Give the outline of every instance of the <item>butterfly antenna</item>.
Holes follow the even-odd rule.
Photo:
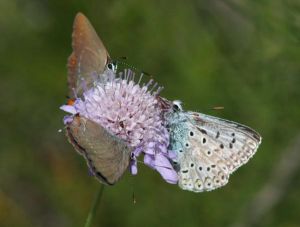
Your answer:
[[[132,200],[134,206],[137,202],[135,194],[134,180],[134,176],[132,175],[130,176],[133,176],[129,179],[131,179],[130,182],[132,190]]]
[[[117,63],[132,69],[137,72],[139,72],[143,75],[150,76],[148,77],[152,78],[154,77],[150,74],[136,67],[126,63],[127,62],[121,61],[122,60],[127,60],[127,57],[118,57],[116,61]],[[120,58],[121,60],[119,60]]]
[[[135,77],[136,73],[134,72],[140,72],[140,76],[138,81],[137,84],[141,84],[142,78],[143,80],[144,75],[148,76],[150,79],[147,84],[142,84],[142,86],[146,86],[148,87],[152,84],[154,80],[153,75],[150,74],[124,62],[119,60],[120,59],[128,59],[125,57],[119,57],[115,62],[126,67],[129,67],[124,69],[124,73],[120,72],[119,75],[123,76],[125,80],[129,81],[131,80],[135,80]],[[150,90],[151,93],[152,91],[154,95],[158,95],[163,89],[163,87],[158,87],[158,83],[154,83]],[[156,87],[157,91],[153,92]],[[133,70],[130,70],[131,69]]]
[[[134,191],[132,193],[132,200],[134,205],[137,203]]]
[[[127,60],[127,57],[125,56],[120,56],[122,57],[118,57],[117,60],[118,62],[120,58],[122,60]]]
[[[214,110],[223,110],[225,108],[222,106],[216,106],[211,108]]]

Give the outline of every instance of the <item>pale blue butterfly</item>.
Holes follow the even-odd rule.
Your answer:
[[[197,192],[210,191],[225,185],[228,182],[230,174],[244,164],[248,162],[250,158],[254,155],[261,142],[261,136],[254,130],[246,126],[230,121],[199,113],[183,110],[180,101],[170,102],[162,98],[160,98],[165,110],[165,117],[166,125],[170,134],[170,145],[169,149],[176,152],[177,158],[172,162],[178,174],[178,183],[181,189]]]

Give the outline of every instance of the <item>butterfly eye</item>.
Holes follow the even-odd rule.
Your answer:
[[[182,111],[182,109],[181,102],[176,100],[177,101],[173,101],[173,107],[174,111]]]
[[[117,68],[117,63],[115,62],[110,62],[112,63],[108,63],[107,66],[108,69],[114,71],[112,72],[116,72]]]
[[[173,108],[175,111],[179,111],[180,110],[178,105],[174,104],[173,107]]]
[[[110,62],[107,66],[108,68],[112,70],[113,68],[112,62],[111,64]]]

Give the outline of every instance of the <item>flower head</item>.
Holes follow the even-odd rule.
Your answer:
[[[77,98],[73,105],[64,105],[60,109],[72,114],[79,114],[99,124],[113,134],[127,143],[133,149],[130,167],[132,174],[137,174],[137,158],[142,152],[144,155],[144,163],[159,172],[166,181],[170,183],[177,183],[177,174],[171,165],[170,160],[175,158],[173,153],[167,149],[169,144],[169,135],[164,123],[162,113],[157,99],[157,95],[161,88],[158,88],[155,92],[151,92],[150,88],[153,82],[152,80],[141,86],[139,82],[135,83],[132,71],[127,70],[118,77],[109,76],[110,79],[104,81],[95,81],[94,86],[83,93],[83,98]],[[66,116],[64,120],[65,123],[72,121],[72,116]]]

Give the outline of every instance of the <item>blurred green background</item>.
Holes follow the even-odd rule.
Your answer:
[[[83,226],[94,196],[100,184],[87,174],[87,168],[84,159],[76,154],[59,129],[63,128],[62,120],[64,113],[58,107],[64,103],[67,92],[66,77],[66,61],[71,51],[71,35],[74,16],[79,11],[83,12],[90,20],[101,37],[112,57],[128,56],[127,62],[154,75],[155,80],[165,87],[162,95],[168,98],[182,100],[185,108],[229,119],[249,125],[262,134],[263,142],[255,157],[231,177],[228,186],[212,192],[198,194],[180,190],[177,186],[166,184],[157,173],[139,163],[139,176],[133,177],[128,174],[115,186],[106,188],[93,226],[290,226],[300,226],[300,175],[297,160],[291,170],[290,161],[299,158],[300,148],[284,167],[274,171],[289,154],[294,141],[299,139],[300,127],[300,2],[296,0],[234,0],[144,1],[134,0],[118,1],[16,0],[0,0],[0,73],[1,79],[0,102],[1,125],[0,180],[0,226]],[[269,207],[257,218],[254,213],[267,203],[255,199],[264,187]],[[215,106],[225,106],[224,110],[211,110]],[[276,200],[272,196],[277,188],[279,192]],[[133,205],[132,196],[134,191],[137,203]],[[287,171],[290,175],[279,176]]]

